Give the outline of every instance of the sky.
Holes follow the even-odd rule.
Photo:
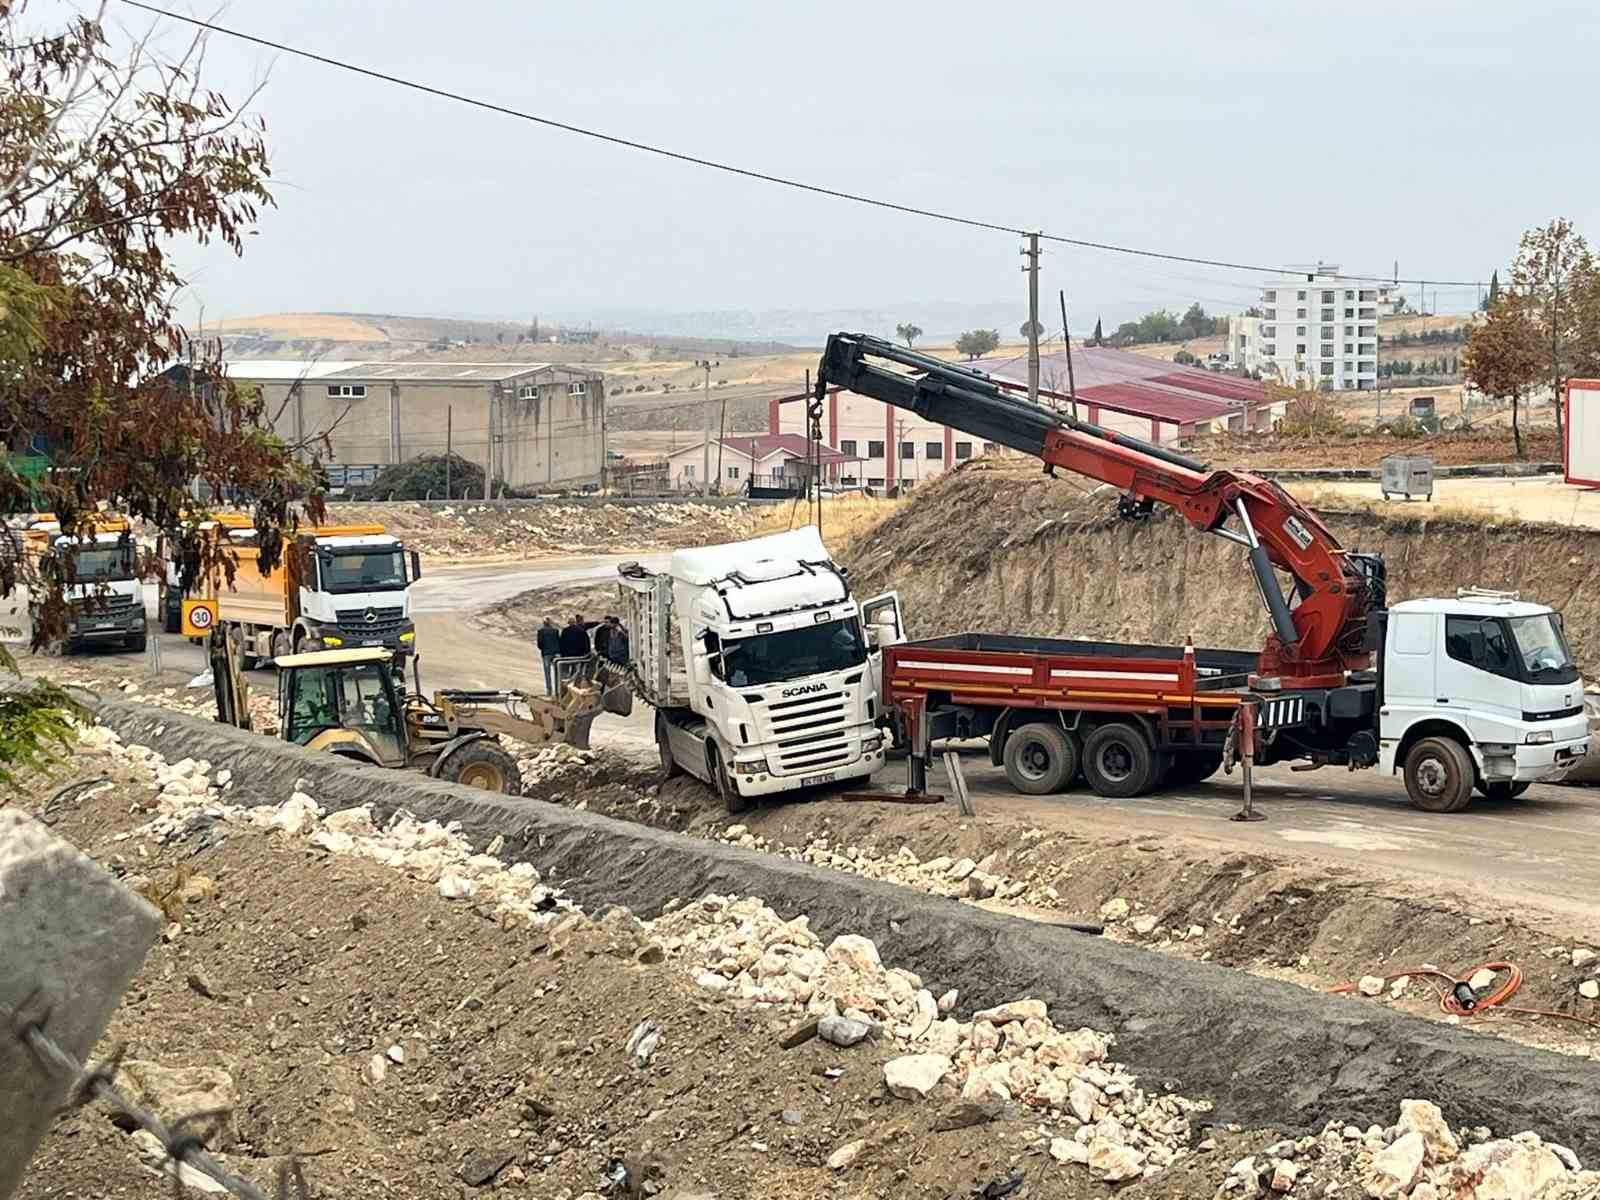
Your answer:
[[[1355,273],[1475,280],[1510,261],[1521,230],[1563,214],[1600,242],[1600,155],[1595,154],[1600,9],[1588,2],[1285,4],[1281,1],[1129,4],[886,2],[771,3],[458,0],[234,0],[222,10],[170,4],[253,34],[573,124],[816,184],[1019,228],[1255,265],[1328,261]],[[276,202],[238,260],[219,247],[182,251],[191,281],[184,312],[213,319],[278,311],[336,311],[576,320],[628,315],[1014,304],[1026,316],[1019,238],[813,195],[610,146],[214,35],[206,59],[206,82],[234,98],[267,81],[252,107],[266,120]],[[1040,289],[1109,324],[1157,307],[1239,311],[1255,298],[1261,275],[1047,244]],[[141,34],[157,18],[111,0],[112,27]],[[1442,311],[1470,308],[1476,292],[1440,290]],[[176,47],[189,33],[163,20],[165,45]]]

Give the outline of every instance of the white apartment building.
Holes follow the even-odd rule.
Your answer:
[[[1337,264],[1320,264],[1288,268],[1295,274],[1262,284],[1259,318],[1237,316],[1230,321],[1230,351],[1246,370],[1259,370],[1263,378],[1290,384],[1309,382],[1329,390],[1369,390],[1377,387],[1378,321],[1381,286],[1370,283],[1358,284],[1337,279]]]

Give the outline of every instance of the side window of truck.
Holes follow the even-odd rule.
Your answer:
[[[1431,653],[1434,625],[1434,615],[1422,613],[1399,613],[1392,617],[1389,637],[1391,650],[1400,655],[1426,655]]]
[[[1504,626],[1498,619],[1461,616],[1446,616],[1446,651],[1450,658],[1488,672],[1509,678],[1517,678],[1517,673]]]

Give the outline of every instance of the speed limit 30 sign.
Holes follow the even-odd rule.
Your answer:
[[[213,599],[185,598],[182,603],[182,634],[187,637],[206,637],[216,627],[218,618],[217,602]]]

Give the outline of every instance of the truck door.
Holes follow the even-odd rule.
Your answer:
[[[864,601],[860,607],[862,623],[868,637],[869,651],[869,664],[875,695],[881,699],[884,693],[882,648],[905,640],[904,624],[897,592],[889,592]]]
[[[1495,617],[1445,615],[1443,653],[1437,657],[1436,674],[1437,701],[1444,710],[1457,712],[1473,738],[1490,737],[1489,731],[1473,727],[1476,723],[1498,717],[1521,720],[1522,694],[1515,649],[1504,621]]]
[[[1390,612],[1383,668],[1383,713],[1380,723],[1380,734],[1386,752],[1392,753],[1395,742],[1407,727],[1420,716],[1436,712],[1435,670],[1439,617],[1433,613]]]
[[[861,619],[869,637],[869,643],[876,648],[896,644],[906,640],[898,592],[889,592],[861,602]]]

